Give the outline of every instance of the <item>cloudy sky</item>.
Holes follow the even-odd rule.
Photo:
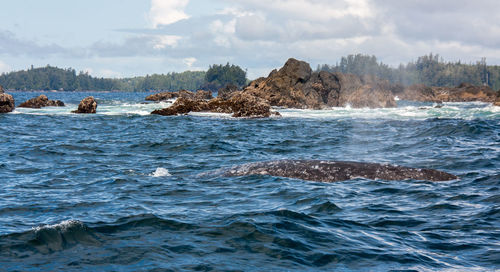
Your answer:
[[[0,21],[0,72],[25,69],[31,65],[36,67],[49,65],[86,71],[95,76],[120,77],[190,70],[206,70],[210,64],[231,62],[247,69],[250,78],[267,75],[271,69],[280,67],[290,57],[306,60],[314,67],[318,64],[335,64],[341,56],[358,53],[375,55],[382,61],[394,66],[431,52],[440,54],[445,60],[476,61],[485,56],[489,64],[500,64],[500,1],[494,0],[270,0],[46,0],[4,0],[2,4],[2,13]]]

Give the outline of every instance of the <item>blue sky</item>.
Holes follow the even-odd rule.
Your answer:
[[[500,2],[495,0],[466,1],[462,0],[297,0],[103,0],[43,0],[8,0],[2,2],[2,16],[0,26],[0,72],[25,69],[31,65],[37,67],[49,64],[64,68],[71,67],[79,71],[86,71],[95,76],[120,77],[189,70],[206,70],[210,64],[231,62],[247,69],[250,78],[266,75],[273,69],[281,66],[290,56],[310,62],[313,68],[318,64],[334,64],[344,55],[357,53],[374,54],[382,61],[394,66],[431,52],[440,54],[446,60],[476,61],[485,56],[489,64],[500,64]]]

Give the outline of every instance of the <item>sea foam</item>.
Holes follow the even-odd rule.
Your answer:
[[[159,167],[160,168],[158,168],[151,174],[150,175],[150,176],[155,177],[160,177],[171,176],[171,175],[167,169]]]

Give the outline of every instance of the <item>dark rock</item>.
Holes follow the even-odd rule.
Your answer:
[[[495,102],[492,104],[495,106],[500,106],[500,89],[497,93],[497,96]]]
[[[162,92],[160,93],[152,94],[146,97],[145,100],[150,101],[163,101],[179,97],[179,93],[177,92]]]
[[[72,112],[72,113],[87,114],[94,114],[96,113],[97,103],[94,98],[95,97],[90,96],[83,99],[80,103],[77,110],[73,111]]]
[[[235,92],[239,91],[239,88],[237,86],[232,84],[228,84],[223,88],[219,89],[218,92],[217,97],[220,98],[225,99],[229,99]]]
[[[324,71],[317,73],[313,73],[309,65],[305,62],[293,59],[289,59],[281,69],[272,71],[267,78],[261,78],[249,84],[242,92],[265,99],[273,106],[292,108],[301,108],[320,109],[328,107],[334,107],[350,105],[353,107],[395,107],[396,105],[392,91],[398,89],[402,89],[401,87],[373,77],[362,78],[354,75],[335,73],[331,73]]]
[[[181,91],[173,92],[163,92],[150,95],[145,98],[145,100],[150,101],[163,101],[171,99],[179,98],[180,97],[184,98],[197,99],[199,100],[204,99],[211,99],[212,97],[212,93],[211,91],[199,90],[195,93],[190,91],[184,90],[179,90]]]
[[[398,97],[399,98],[403,100],[415,101],[424,102],[442,102],[436,98],[436,95],[432,88],[427,86],[423,84],[417,84],[408,87],[404,89],[404,91],[400,93],[395,93]]]
[[[64,106],[63,102],[59,100],[50,100],[44,95],[40,95],[40,96],[30,99],[25,102],[21,103],[18,107],[29,108],[39,108],[51,106]]]
[[[413,85],[405,89],[403,93],[397,94],[400,99],[413,101],[428,102],[470,102],[477,101],[494,103],[497,96],[496,92],[488,86],[475,86],[467,83],[463,83],[456,87],[428,87],[422,84],[417,85]]]
[[[5,93],[0,93],[0,113],[5,113],[12,112],[15,108],[15,102],[13,97],[12,96],[12,95]]]
[[[458,177],[448,173],[432,169],[411,168],[407,167],[384,164],[352,162],[332,161],[306,160],[282,160],[275,161],[251,163],[238,166],[229,169],[222,172],[224,176],[268,175],[293,178],[312,181],[328,182],[332,182],[348,180],[360,178],[375,180],[379,179],[384,180],[406,180],[410,179],[417,180],[440,181],[446,181],[458,179]],[[213,173],[216,174],[220,173],[220,171]]]
[[[186,114],[190,112],[203,112],[226,113],[232,113],[232,117],[245,117],[256,118],[269,117],[271,114],[271,106],[265,100],[242,92],[238,92],[229,99],[227,100],[217,97],[207,101],[181,97],[177,99],[173,105],[167,108],[153,111],[151,114],[155,114],[167,116],[183,114]]]
[[[493,103],[496,98],[496,92],[488,86],[474,86],[470,84],[462,83],[457,87],[453,88],[443,87],[433,87],[433,90],[436,94],[436,98],[441,101],[446,102],[472,102],[476,101],[487,102]]]
[[[213,95],[211,91],[202,90],[198,90],[194,95],[194,99],[201,100],[209,100],[213,98]]]
[[[335,75],[338,79],[341,87],[339,93],[339,106],[345,106],[349,105],[354,108],[388,108],[397,106],[392,90],[400,88],[396,85],[390,84],[388,81],[379,79],[373,76],[368,76],[360,77],[350,74],[335,73]]]

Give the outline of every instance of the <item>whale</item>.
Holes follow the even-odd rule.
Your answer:
[[[254,175],[265,175],[298,179],[309,181],[328,182],[335,182],[356,179],[360,178],[374,180],[398,181],[405,180],[434,181],[447,181],[459,179],[457,176],[441,171],[433,169],[415,168],[386,164],[345,161],[311,160],[279,160],[275,161],[269,161],[249,163],[236,166],[223,170],[221,175],[228,177]]]

